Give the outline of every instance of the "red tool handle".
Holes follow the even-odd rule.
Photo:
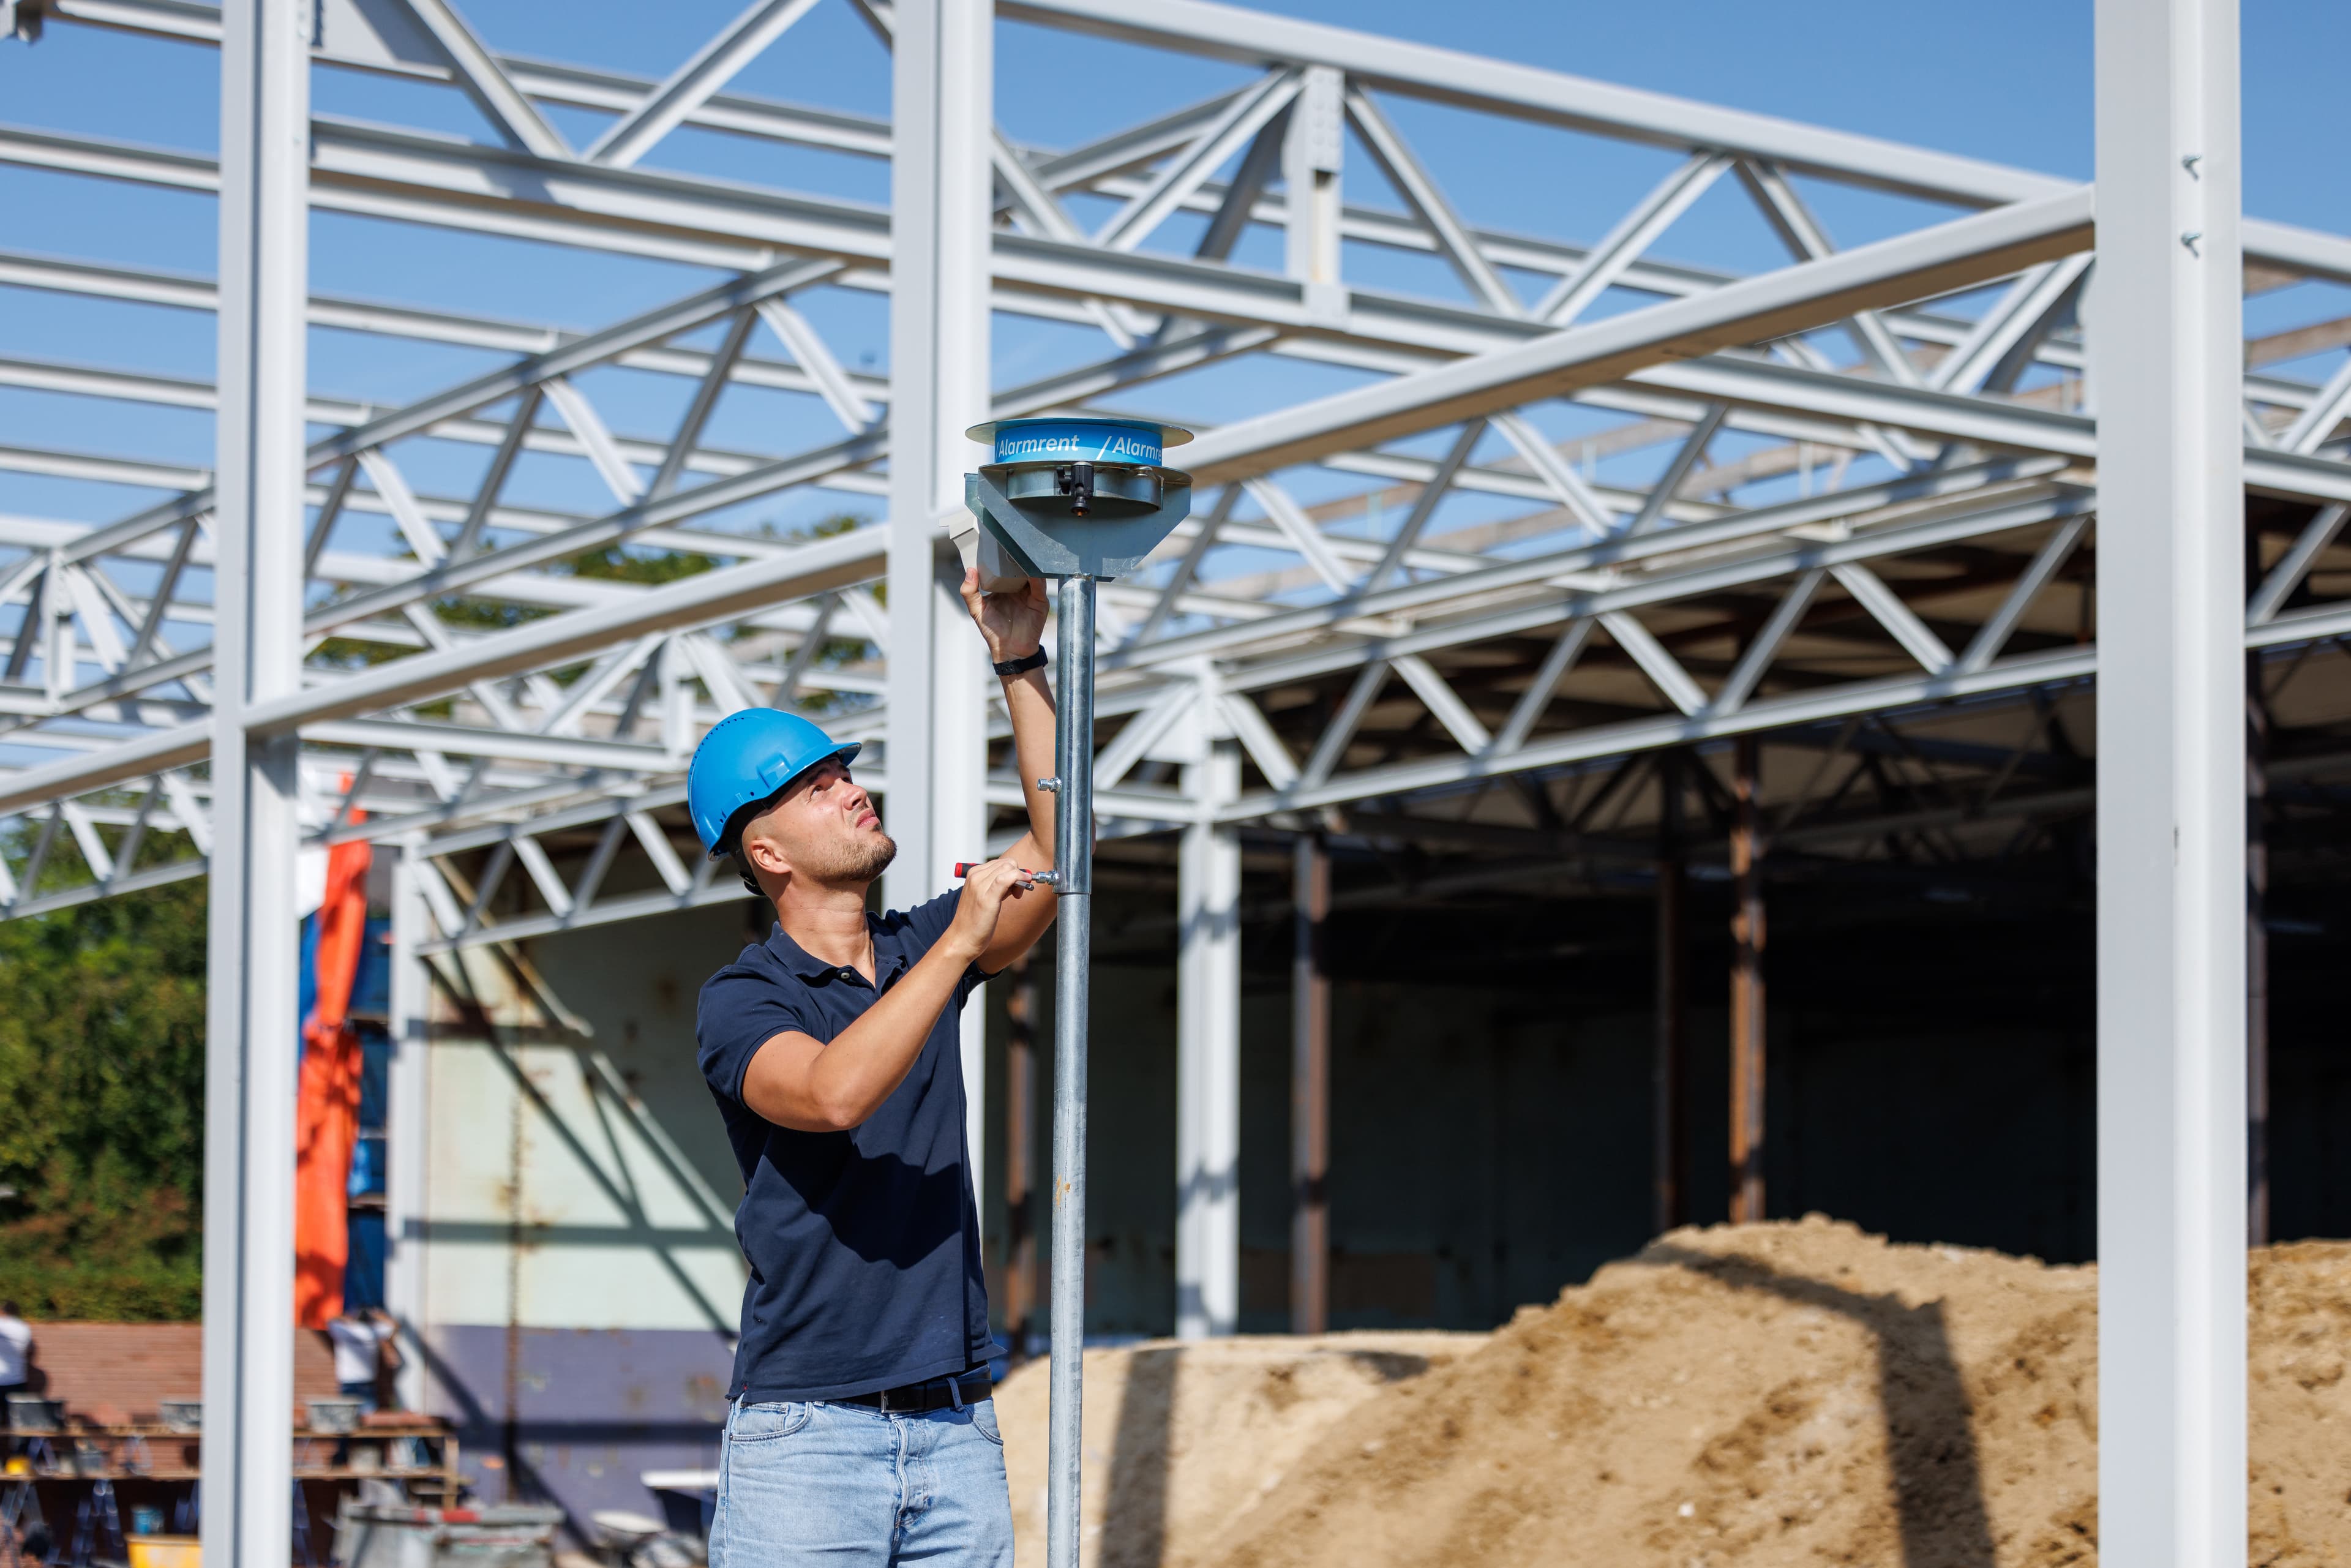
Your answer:
[[[1024,874],[1029,875],[1039,884],[1055,886],[1059,884],[1059,877],[1055,872],[1027,872],[1024,867]],[[983,862],[957,862],[953,864],[952,873],[956,879],[965,878]]]

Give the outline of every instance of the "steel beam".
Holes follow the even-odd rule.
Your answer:
[[[1038,1086],[1036,1032],[1038,987],[1033,956],[1025,955],[1012,965],[1005,998],[1007,1030],[1006,1091],[1003,1111],[1005,1179],[1004,1289],[1001,1308],[1011,1355],[1016,1364],[1030,1356],[1040,1331],[1037,1310],[1044,1295],[1035,1215],[1038,1163],[1035,1130]]]
[[[1344,311],[1344,295],[1340,291],[1341,262],[1342,167],[1344,143],[1343,82],[1340,73],[1322,66],[1305,72],[1288,118],[1282,151],[1286,275],[1303,286],[1308,310]]]
[[[1179,853],[1179,910],[1177,1100],[1176,1334],[1187,1340],[1235,1333],[1239,1308],[1239,1196],[1238,1192],[1240,973],[1239,937],[1240,852],[1238,828],[1204,820],[1185,828]],[[1239,790],[1238,743],[1222,737],[1209,742],[1202,760],[1185,768],[1186,793],[1204,810],[1229,801]]]
[[[1730,924],[1729,1166],[1730,1177],[1729,1217],[1733,1223],[1759,1223],[1766,1218],[1765,1160],[1767,1082],[1765,992],[1762,965],[1765,938],[1761,836],[1758,811],[1760,747],[1755,735],[1739,736],[1735,746],[1731,792],[1735,809],[1729,852],[1735,902]]]
[[[690,116],[813,5],[815,0],[754,0],[753,4],[636,106],[613,123],[582,154],[588,159],[618,167],[632,166],[662,138]]]
[[[1329,1328],[1329,1200],[1331,988],[1323,956],[1331,893],[1329,852],[1320,836],[1301,833],[1294,845],[1290,1139],[1292,1197],[1290,1307],[1292,1333],[1320,1334]]]
[[[448,0],[392,0],[392,12],[403,9],[423,30],[449,64],[455,85],[472,99],[494,130],[507,144],[543,160],[568,160],[573,155],[568,143],[507,76],[506,72]]]
[[[2061,257],[2090,243],[2091,204],[2086,190],[1991,211],[1734,283],[1707,295],[1672,301],[1220,428],[1196,442],[1188,460],[1197,484],[1226,482],[1618,380],[1669,359],[1695,357],[1842,320],[1859,309],[1894,304],[2007,275],[2032,262]]]
[[[231,0],[223,9],[216,509],[214,717],[196,739],[213,765],[214,812],[208,918],[204,1254],[203,1550],[213,1562],[242,1565],[286,1563],[290,1549],[294,1113],[298,1060],[297,741],[253,730],[254,708],[296,693],[300,680],[308,94],[306,7],[294,0]]]
[[[1684,1129],[1687,1005],[1687,877],[1683,821],[1686,757],[1669,750],[1659,758],[1658,855],[1655,900],[1656,950],[1652,1102],[1652,1230],[1659,1234],[1688,1221]]]
[[[2070,188],[2060,177],[1607,83],[1529,65],[1200,0],[998,0],[1002,17],[1256,66],[1321,65],[1336,68],[1359,85],[1493,114],[1690,152],[1716,151],[1767,160],[1803,173],[1965,206],[1993,206],[2053,195]],[[2256,220],[2243,225],[2249,257],[2338,281],[2351,281],[2351,238]]]
[[[2246,1562],[2244,766],[2242,465],[2239,384],[2242,351],[2238,51],[2236,0],[2099,0],[2096,9],[2097,295],[2090,344],[2099,423],[2098,978],[2099,1535],[2101,1559],[2148,1568],[2225,1568]]]
[[[2097,423],[2091,415],[2034,407],[2009,401],[1909,387],[1726,353],[1646,368],[1626,378],[1630,383],[1738,405],[1844,419],[1995,448],[2095,457]],[[2250,444],[2243,449],[2243,477],[2249,487],[2290,497],[2329,501],[2351,499],[2351,465]]]
[[[402,1405],[410,1410],[428,1410],[422,1338],[426,1324],[428,1251],[424,1238],[427,1198],[431,978],[421,947],[431,933],[416,841],[413,839],[400,846],[392,873],[392,937],[388,956],[391,974],[389,1030],[392,1048],[386,1080],[386,1250],[384,1285],[386,1307],[406,1341],[397,1385]]]
[[[317,127],[314,207],[738,270],[766,267],[778,247],[843,264],[843,283],[874,282],[890,259],[889,214],[869,205],[652,172],[565,163],[559,177],[526,155],[403,130],[324,120]],[[1124,252],[1080,242],[1002,231],[994,235],[992,265],[999,308],[1089,320],[1087,300],[1106,300],[1208,320],[1272,326],[1335,346],[1382,344],[1421,354],[1465,354],[1541,335],[1541,322],[1412,296],[1260,274],[1202,260]],[[181,189],[214,189],[217,171],[202,156],[88,137],[0,126],[0,162]],[[1927,281],[1904,298],[1921,298],[1944,288]],[[2038,252],[2008,269],[2051,257]],[[2068,193],[2086,208],[2086,187]],[[1984,278],[1952,279],[1949,288]]]
[[[891,510],[888,528],[889,634],[888,768],[896,786],[886,806],[900,853],[885,877],[885,903],[902,910],[951,888],[950,864],[986,853],[984,651],[956,591],[961,567],[938,522],[962,505],[962,475],[982,459],[962,432],[988,416],[988,241],[992,219],[993,24],[987,6],[965,0],[900,0],[893,26],[894,147],[892,306]],[[986,1141],[983,1009],[967,1007],[961,1020],[967,1146],[977,1172]]]
[[[553,667],[653,631],[723,622],[788,600],[851,585],[870,578],[882,552],[875,529],[816,541],[747,565],[705,573],[617,603],[551,617],[442,651],[421,653],[322,685],[253,701],[244,708],[245,723],[260,733],[287,734],[308,724],[352,718],[447,695],[475,682]],[[201,760],[210,747],[214,726],[200,722],[126,739],[70,761],[0,776],[0,813]]]
[[[2246,1128],[2249,1179],[2246,1209],[2247,1245],[2261,1248],[2272,1242],[2271,1041],[2270,1038],[2271,992],[2267,915],[2270,881],[2267,810],[2272,722],[2264,684],[2262,661],[2257,653],[2246,659]]]
[[[1003,17],[1266,67],[1321,62],[1364,84],[1480,111],[1674,148],[1741,151],[1833,180],[1900,191],[1961,206],[1988,206],[2065,190],[2062,178],[1438,47],[1193,0],[1165,6],[1142,0],[1008,0],[998,8]],[[694,112],[688,121],[734,132],[870,156],[887,156],[890,127],[870,118],[768,99],[719,95]],[[1118,175],[1184,141],[1224,105],[1222,96],[1084,149],[1040,158],[1056,189],[1099,183],[1113,196]],[[510,56],[492,57],[517,89],[544,101],[626,113],[656,87],[649,78]],[[219,39],[218,12],[188,0],[47,0],[57,18],[206,44]],[[2258,220],[2243,224],[2248,258],[2291,271],[2351,283],[2351,238]],[[1552,242],[1481,234],[1496,261],[1554,271],[1553,256],[1581,255]],[[1434,250],[1431,238],[1384,214],[1349,212],[1349,236]],[[454,80],[448,69],[325,50],[321,62],[437,80]],[[1207,186],[1199,210],[1213,212],[1219,190]]]
[[[999,0],[1003,16],[1159,47],[1255,64],[1325,65],[1379,89],[1604,135],[1687,150],[1707,148],[1771,159],[1792,168],[1927,198],[1988,205],[2046,194],[2064,184],[2053,177],[1584,78],[1527,65],[1197,0]]]

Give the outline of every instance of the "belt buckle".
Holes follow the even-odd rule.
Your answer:
[[[893,1407],[892,1397],[893,1393],[898,1391],[886,1388],[877,1392],[876,1398],[879,1411],[885,1415],[903,1412],[903,1406]]]

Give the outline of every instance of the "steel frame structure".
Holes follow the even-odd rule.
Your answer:
[[[113,453],[0,446],[0,469],[164,494],[108,525],[0,515],[0,812],[21,824],[0,862],[0,905],[13,917],[209,873],[214,891],[210,1256],[208,1385],[271,1404],[267,1301],[287,1250],[280,1110],[291,1051],[292,849],[360,836],[399,849],[402,952],[417,960],[740,896],[691,852],[680,770],[696,736],[728,710],[825,698],[835,732],[871,740],[904,849],[888,896],[923,897],[1020,791],[999,769],[974,643],[956,634],[938,521],[958,504],[965,425],[989,415],[1148,406],[1155,385],[1203,367],[1288,361],[1357,371],[1364,384],[1208,429],[1189,453],[1204,502],[1146,578],[1102,589],[1098,800],[1106,836],[1180,831],[1185,932],[1179,1278],[1186,1332],[1229,1332],[1238,1306],[1234,987],[1242,826],[1510,845],[1571,861],[1655,853],[1608,835],[1648,756],[1752,737],[1820,758],[1771,827],[1773,848],[1867,858],[1905,833],[1952,845],[2086,802],[2047,729],[2117,655],[2135,672],[2191,643],[2200,663],[2101,711],[2131,770],[2095,799],[2109,836],[2168,821],[2191,846],[2242,838],[2211,781],[2167,794],[2222,737],[2210,683],[2250,651],[2291,670],[2351,628],[2336,538],[2351,505],[2351,365],[2317,384],[2259,368],[2351,341],[2344,321],[2245,343],[2243,292],[2351,284],[2351,238],[2237,218],[2232,8],[2218,0],[2101,4],[2099,189],[1986,162],[1196,0],[996,0],[994,16],[1236,66],[1236,89],[1072,150],[1019,146],[993,123],[990,16],[978,0],[846,0],[893,53],[896,124],[726,90],[816,0],[758,0],[664,81],[496,54],[447,0],[326,0],[308,60],[461,90],[496,133],[488,143],[314,115],[280,0],[15,0],[9,23],[109,28],[218,46],[229,96],[220,160],[24,127],[0,127],[0,162],[220,197],[219,279],[0,254],[0,285],[220,315],[221,384],[85,365],[0,359],[0,386],[219,413],[213,471]],[[2167,1235],[2136,1285],[2155,1305],[2108,1304],[2108,1388],[2170,1389],[2173,1401],[2106,1424],[2105,1497],[2179,1525],[2145,1561],[2220,1561],[2238,1463],[2179,1434],[2232,1429],[2225,1247],[2179,1228],[2229,1182],[2230,961],[2212,922],[2235,863],[2217,850],[2173,883],[2108,879],[2105,907],[2174,910],[2179,926],[2111,925],[2100,976],[2111,998],[2160,950],[2181,976],[2108,1051],[2109,1082],[2153,1031],[2179,1044],[2172,1091],[2219,1095],[2193,1148],[2124,1135],[2178,1123],[2185,1103],[2108,1101],[2105,1144],[2140,1179],[2102,1224],[2102,1250]],[[590,333],[308,293],[300,243],[303,207],[722,268],[721,282]],[[1390,115],[1405,100],[1671,152],[1668,175],[1588,245],[1469,224]],[[397,408],[306,392],[303,323],[509,355],[503,366]],[[895,210],[648,166],[681,125],[892,163]],[[205,1427],[223,1561],[281,1561],[283,1437],[225,1407]],[[1736,277],[1652,254],[1673,222],[1710,189],[1739,192],[1787,250],[1785,266]],[[727,451],[704,440],[714,407],[738,386],[813,398],[839,434],[801,451]],[[889,295],[893,360],[887,379],[849,369],[792,298],[817,287]],[[813,486],[885,504],[887,520],[821,539],[761,537],[724,521],[746,502]],[[987,384],[991,317],[1098,333],[1097,357],[1022,386]],[[1838,250],[1803,193],[1818,184],[1896,193],[1945,214],[1877,243]],[[580,382],[611,366],[684,381],[687,412],[667,431],[613,430]],[[525,456],[587,464],[611,495],[601,510],[527,507],[501,494]],[[611,546],[698,552],[720,564],[660,587],[581,577],[566,563]],[[1432,256],[1458,282],[1451,298],[1351,283],[1351,257]],[[2191,639],[2179,597],[2117,565],[2089,637],[2094,568],[2161,555],[2201,590]],[[470,492],[420,490],[402,465],[427,443],[486,455]],[[1899,770],[1926,798],[1897,811],[1837,810],[1868,768]],[[2158,362],[2117,350],[2186,310],[2205,334]],[[2234,540],[2187,526],[2252,495],[2250,592]],[[611,115],[591,146],[572,148],[546,106]],[[2168,96],[2165,52],[2206,63],[2202,95]],[[1279,233],[1280,272],[1230,259],[1253,230]],[[1562,441],[1542,422],[1568,403],[1606,428]],[[435,613],[458,601],[519,622],[480,632]],[[1392,199],[1350,199],[1351,147]],[[2144,1313],[2202,1301],[2168,1342]],[[392,549],[352,542],[358,517],[389,520]],[[2152,462],[2195,433],[2192,472]],[[2128,164],[2127,140],[2162,150],[2163,172]]]

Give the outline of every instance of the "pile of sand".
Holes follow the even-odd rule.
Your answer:
[[[1107,1565],[1165,1563],[1185,1568],[1558,1562],[1670,1565],[1898,1563],[1907,1568],[2049,1568],[2095,1562],[2095,1272],[1966,1249],[1900,1246],[1814,1217],[1801,1223],[1676,1231],[1463,1351],[1457,1336],[1416,1375],[1409,1359],[1343,1373],[1352,1337],[1144,1347],[1088,1356],[1089,1560]],[[2252,1282],[2252,1561],[2284,1566],[2351,1563],[2350,1245],[2315,1242],[2257,1252]],[[1023,1563],[1042,1560],[1043,1366],[1008,1383],[1002,1394]],[[1155,1421],[1165,1463],[1144,1461]]]
[[[1081,1521],[1085,1562],[1107,1568],[1144,1568],[1190,1560],[1238,1513],[1274,1489],[1325,1429],[1390,1385],[1450,1364],[1488,1343],[1486,1334],[1414,1332],[1225,1340],[1184,1345],[1164,1341],[1085,1354],[1083,1389],[1085,1450]],[[995,1398],[1003,1430],[1020,1568],[1045,1562],[1048,1363],[1040,1360],[1026,1366],[998,1387]]]

